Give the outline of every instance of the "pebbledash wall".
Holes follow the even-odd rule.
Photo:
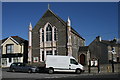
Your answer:
[[[29,51],[28,55],[29,57],[28,61],[34,63],[38,63],[42,64],[42,63],[44,64],[45,59],[46,61],[46,55],[61,55],[72,56],[76,58],[78,61],[78,56],[79,46],[84,46],[85,42],[85,39],[80,36],[71,26],[71,22],[69,18],[68,19],[66,22],[64,21],[50,10],[49,8],[38,22],[32,30],[32,26],[30,23],[29,34]]]

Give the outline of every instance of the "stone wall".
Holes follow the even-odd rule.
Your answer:
[[[101,65],[100,66],[100,73],[112,73],[112,64],[103,64]],[[119,73],[120,71],[120,63],[118,64],[114,64],[114,72]],[[96,67],[91,67],[91,73],[98,73],[98,68]],[[85,66],[85,72],[88,73],[88,66]]]

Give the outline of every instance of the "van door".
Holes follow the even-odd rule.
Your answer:
[[[69,69],[73,70],[77,70],[75,69],[78,68],[78,61],[77,63],[75,59],[70,59],[70,62]]]

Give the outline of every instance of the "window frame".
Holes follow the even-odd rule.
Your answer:
[[[14,52],[14,44],[7,44],[6,47],[6,54],[10,54]],[[12,46],[12,47],[11,48],[11,46]]]
[[[46,55],[53,55],[52,50],[47,50],[46,53]]]
[[[57,39],[57,30],[54,26],[54,41],[58,40]]]
[[[53,29],[52,31],[52,25],[51,27],[48,23],[48,26],[46,28],[46,41],[52,41],[52,33]]]
[[[42,37],[42,42],[44,42],[44,32],[43,28],[41,33]]]
[[[44,51],[42,51],[42,54],[41,59],[42,57],[41,61],[44,61],[45,60],[44,57],[45,59],[44,55]]]

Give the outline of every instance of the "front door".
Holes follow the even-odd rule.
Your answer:
[[[86,55],[82,54],[80,56],[80,64],[85,65],[85,56]]]

